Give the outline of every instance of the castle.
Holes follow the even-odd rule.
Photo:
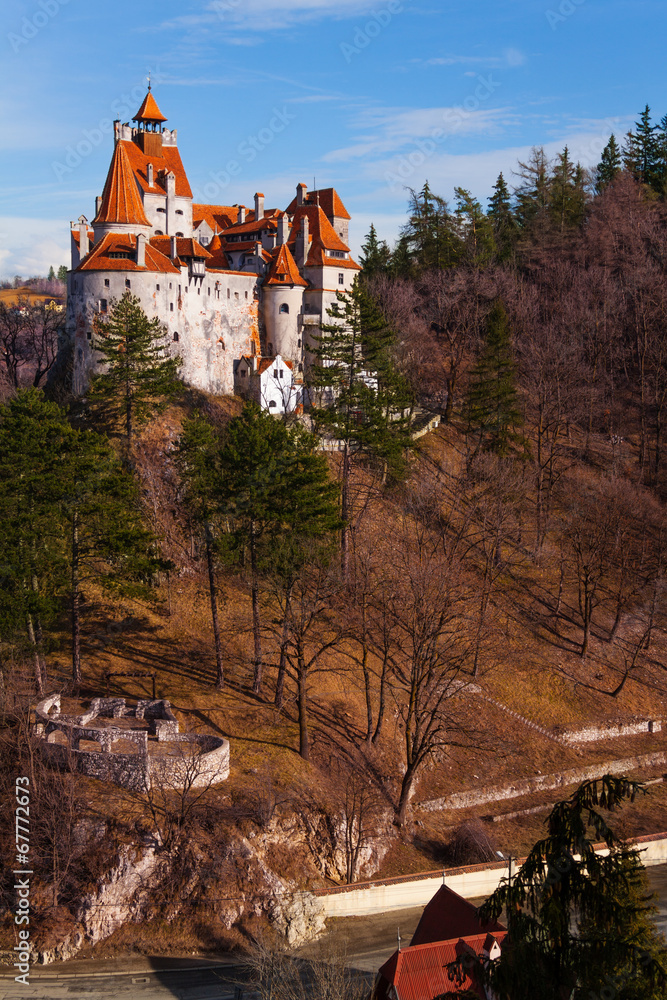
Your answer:
[[[182,378],[190,385],[215,394],[240,393],[276,413],[299,409],[303,400],[303,370],[312,336],[339,292],[349,291],[360,266],[352,259],[348,244],[349,215],[334,188],[309,192],[305,183],[296,186],[296,196],[285,210],[265,208],[264,194],[254,194],[254,207],[196,204],[177,146],[177,130],[168,130],[150,87],[132,125],[116,121],[114,150],[103,193],[98,199],[92,224],[83,215],[71,227],[72,263],[68,276],[67,333],[74,352],[74,390],[83,395],[97,364],[93,333],[96,317],[104,317],[127,290],[137,297],[149,319],[156,317],[165,328],[169,351],[182,357]]]

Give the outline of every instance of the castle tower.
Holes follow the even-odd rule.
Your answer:
[[[151,235],[151,225],[144,211],[142,199],[136,183],[134,173],[123,142],[117,142],[102,196],[93,224],[96,244],[105,234],[112,232]]]
[[[304,289],[308,287],[308,283],[301,275],[291,252],[286,243],[273,250],[270,267],[262,285],[262,315],[266,332],[267,352],[270,356],[279,355],[295,364],[295,375],[297,375],[303,356],[302,331],[302,310]]]

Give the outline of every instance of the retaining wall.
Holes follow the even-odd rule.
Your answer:
[[[425,905],[443,883],[465,898],[476,898],[490,895],[508,875],[508,866],[505,861],[494,864],[435,871],[421,874],[314,891],[328,918],[358,916]],[[646,867],[667,863],[667,834],[661,834],[638,838],[634,844],[641,852],[642,860]],[[513,861],[513,871],[524,860]],[[601,853],[607,849],[600,848]]]
[[[540,775],[503,786],[493,786],[456,793],[437,799],[415,804],[415,808],[427,811],[436,811],[448,809],[462,809],[522,796],[545,790],[551,790],[600,778],[606,774],[619,775],[648,768],[663,766],[667,761],[667,752],[658,752],[620,760],[617,760],[549,775]]]

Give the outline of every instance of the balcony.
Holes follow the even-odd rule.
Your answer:
[[[191,258],[189,261],[188,272],[190,278],[204,278],[206,273],[205,261],[204,259],[196,258]]]

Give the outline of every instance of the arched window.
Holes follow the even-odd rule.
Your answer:
[[[289,312],[289,305],[285,303],[280,305],[279,313],[283,313],[288,314]]]
[[[277,405],[275,400],[270,400],[269,403],[269,408],[275,408],[276,406]]]
[[[162,231],[160,230],[156,230],[155,233],[156,236],[160,236],[164,235]]]
[[[173,335],[173,341],[175,342],[179,342],[179,333],[175,331]]]
[[[176,237],[182,237],[184,236],[183,232],[178,232],[174,235],[176,235]]]

